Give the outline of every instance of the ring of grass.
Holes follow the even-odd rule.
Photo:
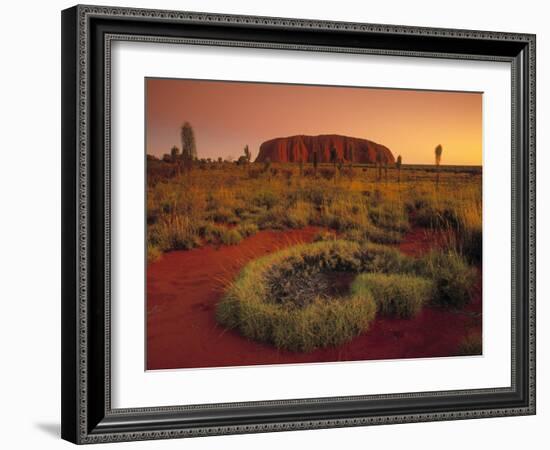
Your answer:
[[[362,288],[371,292],[377,306],[377,313],[383,315],[392,316],[402,318],[411,318],[417,315],[421,311],[422,307],[432,299],[434,290],[434,281],[425,278],[409,275],[397,274],[369,273],[359,274],[355,280],[353,286]]]
[[[316,298],[301,308],[290,302],[278,303],[272,298],[268,280],[275,275],[282,279],[303,270],[361,273],[368,271],[392,271],[399,272],[410,265],[410,260],[394,249],[374,244],[362,245],[349,241],[335,240],[294,246],[252,261],[241,272],[217,307],[216,314],[218,321],[226,327],[236,329],[247,338],[270,343],[277,347],[295,351],[310,351],[317,348],[341,344],[366,331],[376,314],[377,305],[371,289],[373,283],[356,282],[352,283],[349,294],[337,299]]]

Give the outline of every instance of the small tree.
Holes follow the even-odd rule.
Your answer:
[[[179,158],[179,149],[177,146],[173,146],[171,149],[170,155],[171,157],[171,162],[176,163]]]
[[[384,173],[385,181],[387,184],[388,180],[388,160],[386,157],[384,160]]]
[[[251,153],[248,145],[245,145],[244,150],[244,155],[246,159],[247,163],[250,163],[251,159]]]
[[[440,166],[443,148],[442,148],[441,144],[438,144],[435,148],[435,155],[436,175],[436,187],[438,188],[439,184]]]
[[[180,168],[181,160],[181,159],[178,147],[174,145],[171,149],[170,155],[170,159],[172,163],[176,164],[176,172],[177,176],[180,176],[181,172],[181,166]]]
[[[180,132],[181,141],[182,145],[182,159],[184,163],[186,170],[190,170],[192,167],[192,163],[197,157],[196,144],[194,132],[192,127],[189,122],[185,122],[181,127]]]
[[[401,155],[398,155],[397,160],[396,158],[396,163],[395,163],[398,174],[398,183],[400,183],[400,176],[402,163],[402,159]]]

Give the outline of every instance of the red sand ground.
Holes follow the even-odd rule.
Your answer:
[[[147,369],[159,369],[317,362],[450,356],[455,354],[462,339],[469,333],[481,333],[481,271],[480,269],[472,303],[464,311],[452,311],[427,307],[414,319],[377,318],[366,333],[339,347],[319,350],[309,353],[295,353],[281,350],[243,338],[236,332],[223,329],[215,322],[215,305],[223,294],[223,286],[226,281],[232,279],[249,260],[299,242],[310,242],[317,231],[314,227],[281,232],[263,231],[245,240],[239,245],[216,248],[211,246],[187,251],[170,252],[148,267],[147,280]],[[410,232],[399,247],[405,253],[415,256],[424,252],[434,245],[434,238],[421,228]]]

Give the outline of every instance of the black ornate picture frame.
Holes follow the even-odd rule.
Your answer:
[[[90,6],[76,6],[62,12],[62,437],[76,444],[322,428],[535,414],[535,35],[321,21]],[[511,386],[484,389],[300,399],[125,409],[113,409],[111,405],[110,237],[110,49],[113,41],[135,41],[313,51],[510,62],[511,66],[512,206],[510,213],[512,228],[512,299]]]

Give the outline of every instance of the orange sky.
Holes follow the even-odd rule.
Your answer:
[[[434,149],[437,144],[443,145],[442,164],[482,165],[482,94],[475,93],[339,87],[165,79],[147,78],[146,83],[146,137],[147,153],[159,156],[170,151],[173,145],[180,147],[179,128],[185,120],[194,127],[198,158],[237,157],[242,154],[244,145],[248,144],[254,159],[261,143],[272,138],[295,135],[339,134],[373,140],[390,148],[394,155],[402,155],[404,164],[432,164],[434,160]]]

